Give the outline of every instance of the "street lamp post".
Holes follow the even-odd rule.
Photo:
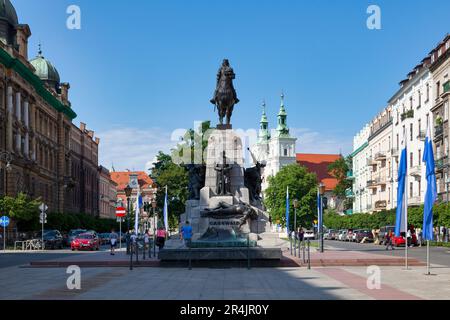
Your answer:
[[[321,182],[319,185],[320,202],[319,213],[319,220],[320,226],[319,224],[320,242],[320,252],[323,253],[324,251],[324,244],[323,225],[323,197],[325,193],[325,185]]]
[[[153,252],[155,258],[156,256],[156,205],[157,207],[156,199],[154,199],[152,200],[153,216]]]
[[[10,153],[6,151],[2,151],[4,152],[0,152],[0,160],[2,160],[6,161],[6,165],[5,180],[5,196],[7,193],[7,188],[8,190],[7,181],[7,172],[11,172],[12,170],[11,163],[13,159],[11,153]],[[0,182],[3,184],[3,181]]]
[[[128,255],[130,252],[130,236],[129,232],[130,226],[130,199],[132,191],[132,189],[128,184],[124,190],[127,200],[127,234],[126,239],[127,245],[127,249],[126,251]]]

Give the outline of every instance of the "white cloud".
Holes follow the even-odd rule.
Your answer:
[[[296,147],[297,153],[308,153],[331,154],[337,154],[342,153],[344,156],[352,152],[352,138],[341,134],[330,132],[319,132],[304,128],[291,128],[291,134],[298,138]]]
[[[140,129],[132,128],[122,128],[120,129],[113,129],[103,132],[99,132],[97,136],[101,138],[99,149],[99,160],[102,165],[110,169],[113,164],[116,171],[122,171],[126,169],[140,171],[148,169],[159,151],[168,152],[175,146],[176,142],[171,140],[172,133],[159,128]]]
[[[139,129],[135,128],[120,128],[107,130],[103,132],[99,132],[97,136],[101,138],[99,150],[100,164],[110,169],[113,164],[116,171],[133,170],[146,170],[151,167],[154,160],[159,151],[169,153],[171,148],[175,146],[180,136],[183,136],[184,129],[178,129],[170,132],[160,128]],[[352,138],[330,132],[322,133],[305,128],[291,128],[291,135],[297,137],[297,152],[306,153],[326,153],[337,154],[340,152],[345,155],[351,152],[352,148]],[[241,135],[248,136],[246,143],[250,143],[254,142],[254,130],[238,130]]]

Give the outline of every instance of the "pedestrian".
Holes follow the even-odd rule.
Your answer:
[[[167,234],[164,228],[160,226],[157,231],[157,236],[156,243],[159,249],[160,250],[164,248],[165,242],[167,235]]]
[[[447,231],[448,231],[446,227],[444,226],[443,225],[442,232],[442,236],[443,242],[447,242]]]
[[[418,246],[421,247],[422,245],[422,230],[423,229],[420,228],[416,229],[417,239]]]
[[[149,231],[150,230],[146,229],[144,235],[144,246],[143,250],[145,251],[148,247],[149,253],[149,257],[151,257],[151,252],[149,244],[150,242],[150,238]]]
[[[190,247],[192,238],[192,228],[189,223],[189,221],[186,221],[184,226],[182,227],[181,234],[183,240],[184,240],[186,247]]]
[[[390,250],[389,249],[390,246],[392,250],[394,250],[393,241],[393,233],[391,229],[388,234],[386,236],[386,242],[385,240],[386,246],[386,250]]]
[[[110,253],[111,255],[115,255],[115,249],[117,245],[117,242],[118,236],[114,229],[111,230],[110,239]]]
[[[299,241],[302,242],[303,242],[304,238],[304,231],[302,227],[300,227],[299,232]]]
[[[412,245],[412,235],[411,230],[409,227],[406,233],[406,241],[407,239],[406,244],[409,247],[413,246]]]

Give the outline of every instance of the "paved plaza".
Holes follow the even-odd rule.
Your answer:
[[[380,289],[368,286],[368,267],[364,265],[353,266],[335,265],[324,267],[314,264],[310,270],[300,263],[283,267],[253,267],[249,270],[244,267],[194,267],[191,271],[187,267],[159,267],[157,259],[146,260],[148,265],[129,270],[127,263],[117,264],[117,262],[125,262],[127,257],[123,251],[111,257],[107,251],[99,252],[67,253],[59,252],[49,253],[17,254],[0,255],[0,280],[4,289],[0,291],[0,299],[75,300],[106,299],[119,299],[142,300],[148,299],[165,300],[271,300],[286,299],[291,300],[318,299],[322,300],[349,299],[377,300],[446,299],[450,298],[450,266],[439,264],[432,265],[432,275],[425,275],[426,271],[423,261],[418,265],[413,265],[407,270],[401,265],[391,266],[387,263],[379,266]],[[374,263],[378,261],[385,262],[386,258],[397,259],[398,253],[388,253],[374,246],[360,246],[360,251],[334,247],[332,242],[328,242],[324,256],[334,260],[357,261],[368,259]],[[66,274],[66,264],[62,267],[49,267],[48,262],[54,261],[79,263],[81,268],[81,290],[69,290],[66,283],[70,274]],[[104,266],[82,266],[88,261],[107,261]],[[299,259],[289,255],[288,247],[284,246],[284,256],[297,262]],[[440,261],[450,255],[447,251],[442,250]],[[420,256],[420,248],[411,254]],[[314,252],[311,259],[322,254]],[[33,260],[36,266],[29,265]]]

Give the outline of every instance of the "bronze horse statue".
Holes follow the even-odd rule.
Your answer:
[[[209,101],[213,104],[218,108],[219,120],[220,124],[223,125],[224,119],[226,116],[226,124],[230,125],[231,118],[235,104],[240,103],[233,85],[233,80],[235,79],[235,75],[233,69],[231,68],[228,60],[224,59],[221,67],[218,72],[217,77],[217,82],[214,97]]]

